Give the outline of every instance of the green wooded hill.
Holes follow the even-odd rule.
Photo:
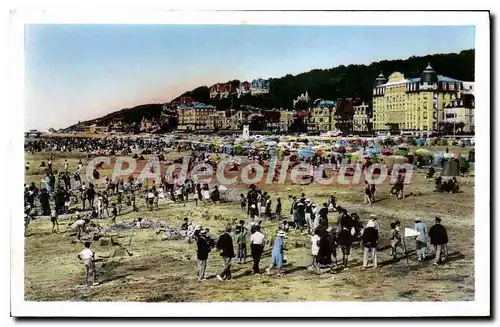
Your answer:
[[[269,109],[274,108],[292,109],[293,101],[299,95],[307,91],[312,100],[319,98],[331,100],[348,97],[359,98],[367,102],[371,101],[373,85],[376,78],[382,71],[386,77],[395,71],[403,72],[406,77],[419,77],[429,62],[438,74],[465,81],[474,81],[474,72],[475,52],[473,48],[459,53],[435,54],[396,60],[386,60],[366,65],[358,65],[354,64],[347,66],[342,65],[327,69],[317,69],[296,75],[289,74],[279,78],[270,78],[270,93],[266,95],[255,96],[245,95],[240,98],[235,96],[222,99],[209,99],[209,86],[201,86],[182,94],[172,101],[176,101],[183,97],[191,97],[196,101],[214,105],[220,110],[225,110],[232,107],[237,109],[243,106],[251,106]],[[162,104],[145,104],[133,108],[123,109],[100,118],[84,122],[84,124],[101,123],[107,123],[114,119],[121,119],[126,123],[140,122],[143,117],[152,118],[160,118]],[[240,84],[236,79],[225,83]]]

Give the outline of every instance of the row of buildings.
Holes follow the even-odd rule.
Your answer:
[[[238,82],[220,83],[213,85],[210,89],[210,98],[226,98],[232,95],[236,95],[239,97],[246,94],[257,95],[265,94],[269,93],[270,87],[270,81],[259,78],[250,82],[246,81],[242,82]]]
[[[259,122],[257,126],[271,131],[288,132],[299,120],[307,132],[312,133],[334,131],[351,132],[394,131],[425,132],[458,130],[467,133],[474,133],[474,114],[475,104],[474,83],[461,81],[440,75],[428,64],[419,77],[409,79],[399,72],[393,72],[387,79],[382,72],[375,80],[371,102],[364,102],[359,99],[339,99],[335,101],[319,99],[313,101],[307,110],[290,111],[284,110],[235,110],[219,111],[213,106],[190,101],[182,103],[177,107],[178,123],[178,130],[183,131],[226,129],[236,130],[241,129],[243,123]],[[310,103],[309,93],[305,92],[293,100],[294,107],[299,102]]]
[[[178,130],[184,132],[215,130],[241,130],[244,124],[248,124],[255,129],[266,130],[274,132],[287,132],[293,129],[311,133],[321,133],[343,129],[363,132],[371,130],[370,123],[370,106],[358,99],[340,99],[336,101],[317,99],[308,110],[293,111],[283,110],[262,110],[258,108],[244,108],[240,110],[233,109],[222,111],[218,111],[215,106],[189,101],[179,104],[176,109],[178,120]],[[293,125],[300,122],[301,126],[294,129]],[[166,105],[165,111],[168,110]]]
[[[371,101],[365,102],[360,99],[346,98],[334,100],[318,99],[312,102],[307,91],[293,100],[293,105],[297,110],[274,109],[270,110],[249,107],[220,111],[214,106],[196,102],[189,97],[181,98],[179,102],[164,104],[161,118],[154,120],[143,118],[140,124],[126,125],[117,120],[106,126],[80,126],[84,131],[92,133],[109,132],[152,132],[159,131],[162,125],[174,126],[179,132],[203,132],[219,130],[241,131],[244,124],[249,124],[251,130],[257,130],[283,133],[292,132],[324,133],[329,131],[348,132],[407,131],[413,132],[456,131],[474,133],[474,114],[475,102],[474,83],[461,81],[438,74],[429,64],[422,72],[420,77],[410,78],[399,72],[394,72],[387,77],[382,73],[375,79]],[[212,86],[211,97],[224,97],[232,93],[258,93],[269,91],[269,81],[258,79],[251,82],[243,82],[238,86],[219,84]]]

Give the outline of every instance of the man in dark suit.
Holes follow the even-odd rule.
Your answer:
[[[448,238],[446,229],[441,223],[441,218],[437,217],[435,219],[435,224],[429,230],[430,243],[434,246],[435,252],[435,259],[433,264],[437,266],[444,261],[446,257],[443,253],[446,248],[448,242]]]
[[[371,255],[372,256],[373,262],[373,268],[377,268],[378,264],[378,260],[377,247],[379,233],[375,227],[375,223],[374,220],[370,220],[367,225],[367,226],[363,231],[362,239],[362,243],[364,248],[363,268],[368,268],[368,261]]]
[[[224,262],[224,266],[220,273],[216,277],[221,281],[225,279],[230,281],[231,277],[231,263],[232,259],[235,255],[234,251],[233,240],[230,234],[231,230],[232,230],[231,226],[228,226],[225,233],[220,236],[217,242],[216,248],[220,251]]]
[[[199,237],[197,239],[197,254],[198,266],[197,273],[198,281],[201,281],[205,279],[204,276],[206,268],[207,260],[211,248],[206,238],[207,233],[206,230],[201,230],[200,233]]]

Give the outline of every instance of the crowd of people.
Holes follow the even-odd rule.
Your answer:
[[[197,237],[198,280],[204,280],[209,254],[213,249],[219,252],[223,260],[223,266],[216,276],[219,281],[232,279],[231,266],[233,258],[240,264],[245,264],[247,260],[247,245],[250,244],[250,252],[252,259],[252,273],[257,274],[261,273],[260,262],[267,243],[271,249],[271,264],[265,269],[269,275],[276,268],[278,276],[284,274],[284,269],[287,233],[296,230],[306,230],[310,237],[310,245],[312,262],[310,268],[315,269],[319,272],[323,269],[328,269],[332,272],[337,268],[348,269],[350,256],[356,242],[363,248],[363,269],[368,268],[371,260],[373,268],[379,268],[378,254],[382,232],[380,223],[376,215],[371,215],[366,224],[361,224],[359,216],[355,213],[348,213],[346,209],[336,205],[336,200],[333,195],[323,205],[321,209],[315,210],[316,205],[302,193],[300,197],[293,197],[290,213],[294,221],[283,219],[276,234],[265,235],[262,230],[262,221],[249,210],[248,214],[250,225],[247,227],[245,220],[240,220],[235,226],[228,226],[223,234],[215,241],[210,237],[211,242],[207,241],[206,232],[200,225]],[[446,229],[441,223],[441,218],[435,217],[435,223],[429,230],[420,219],[415,219],[414,231],[418,234],[412,237],[415,245],[417,259],[423,263],[427,257],[427,242],[434,246],[434,265],[440,265],[446,260],[448,238]],[[390,224],[390,254],[395,262],[409,254],[401,228],[401,222],[395,221]],[[252,185],[246,198],[241,194],[242,199],[248,199],[249,206],[254,205],[256,194],[263,194]],[[328,216],[329,212],[337,212],[337,217],[330,227]],[[342,255],[342,261],[337,260],[337,253],[339,249]]]
[[[223,266],[216,276],[218,280],[232,280],[231,267],[234,257],[241,264],[247,264],[248,244],[252,261],[252,273],[261,274],[260,263],[266,247],[270,248],[271,264],[265,269],[268,274],[276,268],[278,276],[284,273],[287,234],[295,230],[299,232],[306,231],[310,241],[311,259],[311,268],[316,270],[341,268],[345,270],[349,268],[349,259],[355,243],[359,243],[363,250],[363,268],[368,268],[370,260],[374,268],[379,267],[378,256],[383,231],[377,217],[373,214],[366,223],[362,223],[359,216],[338,205],[336,197],[332,194],[325,203],[317,202],[303,194],[290,197],[290,211],[285,214],[280,197],[274,201],[268,193],[251,184],[247,194],[240,194],[240,209],[248,215],[248,223],[242,220],[226,229],[218,238],[213,238],[207,229],[190,223],[186,220],[180,229],[193,236],[197,246],[197,280],[204,280],[210,251],[217,250],[223,258]],[[71,171],[66,159],[62,171],[53,170],[54,158],[52,154],[45,165],[45,176],[38,187],[34,182],[25,186],[25,236],[30,222],[38,216],[51,216],[53,234],[59,232],[58,215],[74,213],[77,218],[70,225],[79,240],[93,219],[110,219],[110,223],[116,223],[116,217],[124,212],[124,207],[133,211],[158,209],[160,199],[168,198],[173,201],[183,203],[192,199],[196,202],[217,202],[221,200],[221,192],[217,186],[210,188],[208,184],[196,182],[188,178],[182,181],[162,176],[160,184],[145,185],[132,176],[127,178],[114,180],[107,178],[105,184],[98,187],[81,179],[84,158],[79,158],[77,170]],[[139,142],[122,139],[84,139],[76,138],[34,142],[28,144],[27,151],[80,151],[95,154],[102,153],[130,153],[138,148],[160,154],[169,144],[160,142]],[[416,219],[414,229],[419,234],[414,238],[417,257],[421,262],[427,258],[427,242],[434,246],[434,264],[438,265],[446,260],[448,237],[440,218],[436,216],[435,224],[429,230],[420,219]],[[390,223],[390,252],[395,261],[408,253],[399,220]],[[86,275],[93,285],[95,281],[94,253],[86,242],[85,247],[80,256],[84,262]],[[211,162],[210,153],[192,148],[190,166],[202,162]],[[375,200],[375,185],[366,181],[364,188],[364,202],[371,205]],[[401,175],[390,192],[400,198],[404,198],[404,179]],[[280,222],[278,230],[265,234],[262,225],[262,220],[276,220]],[[268,160],[267,153],[251,153],[255,160]],[[145,198],[146,208],[138,208],[136,197]],[[325,161],[316,156],[309,160],[316,164]],[[337,214],[332,224],[329,217],[332,213]],[[342,256],[341,260],[336,260],[339,249]],[[31,169],[28,162],[26,171]]]

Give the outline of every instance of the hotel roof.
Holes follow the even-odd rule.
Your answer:
[[[407,78],[403,80],[389,82],[378,86],[378,87],[389,86],[404,84],[420,82],[421,78],[419,77],[415,77],[417,78]],[[438,79],[439,82],[443,82],[456,83],[462,82],[462,81],[448,77],[441,75],[437,75]]]

